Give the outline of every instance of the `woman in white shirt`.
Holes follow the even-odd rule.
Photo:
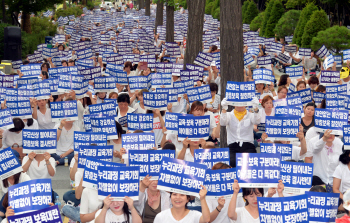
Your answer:
[[[288,88],[286,86],[282,85],[283,86],[279,86],[277,92],[277,96],[274,97],[274,100],[281,99],[285,99],[287,96],[288,92]]]
[[[107,144],[108,145],[113,145],[113,162],[120,163],[122,158],[120,151],[122,147],[122,132],[123,130],[121,126],[117,121],[116,123],[116,127],[118,135],[118,139],[113,139],[108,141]]]
[[[165,111],[161,111],[158,109],[154,109],[156,110],[147,110],[147,114],[153,114],[153,131],[155,135],[155,140],[156,148],[158,148],[161,144],[163,134],[162,131],[163,127],[165,127],[164,117],[165,113]]]
[[[154,223],[178,223],[182,222],[189,223],[206,223],[210,221],[210,212],[205,198],[207,193],[207,189],[203,186],[199,193],[200,200],[202,209],[202,213],[197,211],[187,209],[187,204],[190,200],[190,196],[182,194],[171,192],[170,197],[172,205],[172,208],[166,210],[159,213],[155,218]]]
[[[31,179],[41,179],[50,178],[54,177],[55,173],[55,162],[54,157],[53,159],[47,151],[43,154],[36,154],[35,152],[31,152],[31,153],[24,157],[22,163],[23,172],[27,173]]]
[[[38,123],[35,119],[31,118],[27,119],[22,119],[25,125],[24,129],[31,129],[35,130],[39,129],[39,127]]]
[[[144,89],[142,90],[138,92],[137,92],[136,96],[139,101],[139,102],[135,104],[133,108],[134,108],[136,112],[137,111],[138,114],[146,114],[146,110],[147,111],[145,107],[144,106],[143,97],[143,93],[146,92],[150,92],[146,89]]]
[[[4,131],[5,130],[0,129],[0,146],[4,149],[11,147],[12,150],[15,156],[19,159],[21,158],[19,157],[24,157],[22,145],[22,130],[23,130],[25,126],[23,121],[19,118],[13,118],[13,120],[14,128],[9,129]]]
[[[142,223],[142,220],[133,204],[133,199],[130,198],[126,196],[123,201],[113,201],[109,194],[104,200],[103,203],[103,208],[97,211],[95,215],[96,219],[95,220],[96,223]]]
[[[129,106],[130,102],[130,98],[128,94],[126,93],[120,93],[118,96],[117,103],[118,101],[117,115],[117,119],[119,123],[120,123],[119,119],[123,117],[127,116],[127,113],[131,113],[134,112],[134,109],[130,107]],[[123,130],[127,130],[127,124],[123,125],[122,124]]]
[[[33,118],[37,120],[38,121],[39,129],[53,129],[55,125],[51,118],[51,109],[49,108],[47,108],[47,103],[48,103],[46,99],[39,100],[33,99],[31,102],[32,109],[33,111],[33,115],[32,113]]]
[[[343,195],[349,188],[350,190],[350,150],[345,150],[343,154],[339,156],[339,161],[341,162],[336,168],[333,174],[333,193],[339,193],[340,195],[341,203],[343,203]]]
[[[237,208],[236,206],[237,198],[240,188],[238,182],[238,180],[234,180],[234,184],[232,186],[234,191],[229,205],[228,212],[228,217],[233,220],[237,223],[260,223],[258,206],[257,197],[263,197],[264,192],[263,188],[242,188],[243,197],[246,202],[246,203],[245,207]],[[283,193],[284,187],[283,182],[282,184],[280,180],[280,183],[278,184],[277,191],[280,197],[283,197]]]
[[[265,124],[266,118],[266,116],[274,116],[275,114],[275,112],[273,104],[273,100],[274,100],[272,96],[268,95],[267,95],[262,99],[261,103],[262,107],[259,111],[260,115],[260,124]],[[256,132],[260,131],[259,130],[257,125],[254,125],[254,131]],[[256,138],[260,139],[261,137],[261,132],[260,135],[256,135]],[[257,134],[259,134],[258,132]]]

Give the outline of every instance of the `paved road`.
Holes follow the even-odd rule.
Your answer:
[[[73,189],[72,188],[70,185],[69,171],[69,167],[61,166],[57,166],[56,169],[56,173],[54,177],[53,179],[52,177],[52,184],[53,190],[57,193],[58,193],[60,199],[62,200],[63,198],[63,194],[69,190]]]

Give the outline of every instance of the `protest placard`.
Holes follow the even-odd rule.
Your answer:
[[[203,85],[205,86],[191,88],[187,89],[186,88],[186,93],[188,97],[189,102],[192,103],[195,101],[200,101],[203,103],[207,103],[211,101],[212,99],[211,93],[209,85]]]
[[[101,132],[107,134],[107,139],[110,140],[114,139],[118,139],[118,133],[117,131],[115,117],[111,116],[110,116],[90,115],[90,120],[91,128],[92,132],[97,133]]]
[[[255,84],[261,83],[266,84],[270,84],[274,82],[275,78],[273,75],[271,70],[267,69],[259,68],[261,69],[257,69],[253,70],[253,78],[255,82]]]
[[[14,128],[13,122],[10,109],[4,109],[0,110],[0,128],[3,129],[7,129]]]
[[[253,62],[254,62],[254,60],[251,54],[245,53],[244,56],[244,66],[246,66]]]
[[[304,163],[294,162],[282,161],[281,164],[281,178],[283,182],[284,186],[284,192],[290,194],[296,195],[303,194],[307,191],[309,191],[312,186],[313,170],[313,164],[311,163]]]
[[[23,171],[21,164],[14,154],[11,148],[12,147],[10,147],[0,151],[0,178],[3,180],[18,173]]]
[[[168,101],[168,93],[164,93],[148,92],[143,92],[143,97],[144,105],[145,109],[152,110],[158,109],[161,111],[165,110],[167,109]]]
[[[267,66],[271,64],[272,63],[271,60],[271,56],[269,55],[267,56],[265,56],[257,57],[257,62],[260,68],[262,66]]]
[[[194,157],[194,162],[204,164],[209,168],[207,169],[212,169],[213,166],[217,163],[225,163],[229,165],[230,163],[230,159],[229,148],[217,148],[213,149],[207,149],[195,150]]]
[[[326,57],[329,52],[327,48],[326,49],[325,45],[322,45],[321,48],[316,51],[315,54],[316,55],[321,58],[323,58],[325,55]]]
[[[210,65],[213,60],[212,55],[208,53],[205,53],[199,52],[194,62],[196,64],[203,67],[207,67],[210,66]]]
[[[16,214],[20,214],[20,213],[38,210],[49,207],[49,203],[52,203],[52,190],[51,179],[35,179],[37,180],[32,180],[16,184],[8,188],[8,202]]]
[[[303,56],[307,57],[311,56],[311,50],[312,52],[311,48],[299,48],[299,56]]]
[[[161,163],[164,157],[172,158],[175,159],[175,151],[167,150],[131,150],[127,153],[129,153],[128,157],[129,161],[129,166],[139,166],[140,168],[140,178],[141,180],[148,175],[151,176],[151,180],[158,180],[159,173],[161,168]]]
[[[104,133],[99,133],[85,132],[81,132],[75,131],[74,134],[74,150],[75,152],[79,152],[79,146],[86,145],[86,146],[90,146],[91,144],[95,144],[98,146],[107,146],[107,135]]]
[[[315,123],[315,127],[316,131],[320,132],[324,132],[328,129],[332,130],[331,134],[338,135],[342,135],[343,129],[343,125],[347,125],[348,123],[348,112],[347,110],[325,109],[316,108],[315,111],[314,115]]]
[[[101,69],[100,67],[90,67],[92,68],[88,68],[81,70],[79,70],[78,73],[79,75],[83,75],[85,80],[95,80],[93,79],[101,76],[102,76]]]
[[[312,94],[314,102],[315,100],[316,105],[320,104],[321,103],[324,98],[325,100],[325,93],[319,92],[313,92]]]
[[[12,88],[14,85],[14,79],[15,75],[0,75],[0,87]],[[20,78],[24,80],[26,79],[22,78]],[[19,84],[20,86],[20,83]]]
[[[289,116],[299,116],[301,119],[302,109],[300,107],[296,106],[279,106],[275,108],[275,115],[276,117]]]
[[[337,84],[340,79],[340,75],[339,71],[329,71],[323,70],[322,72],[321,70],[320,83],[321,84],[325,86],[333,85],[337,85]]]
[[[332,54],[329,54],[324,61],[323,65],[324,69],[328,70],[326,69],[333,67],[334,64],[333,63],[335,62],[334,58]]]
[[[127,116],[128,130],[132,132],[136,130],[142,130],[145,132],[149,132],[153,130],[153,114],[142,114],[128,113]]]
[[[303,66],[289,66],[285,68],[286,72],[284,73],[288,74],[291,79],[298,79],[302,77],[303,73]]]
[[[84,76],[82,75],[76,75],[68,73],[61,73],[59,76],[58,92],[63,93],[70,92],[68,91],[74,90],[77,94],[81,90],[84,78]]]
[[[110,77],[105,76],[101,77],[95,77],[94,80],[94,86],[95,92],[107,92],[114,91],[116,87],[116,82],[114,77],[112,76]]]
[[[185,94],[186,93],[186,89],[191,88],[194,86],[194,81],[192,80],[188,80],[186,81],[182,81],[174,82],[173,84],[174,88],[177,88],[178,90],[178,97],[182,97],[184,93]]]
[[[302,99],[302,103],[304,106],[309,103],[312,102],[311,89],[309,88],[306,89],[298,91],[297,92],[301,98]]]
[[[206,198],[209,199],[215,199],[215,200],[222,196],[226,199],[230,199],[231,198],[233,194],[233,190],[232,185],[233,184],[235,179],[237,179],[237,173],[236,168],[230,168],[228,169],[219,169],[215,170],[207,169],[205,175],[205,180],[204,185],[207,189],[207,193]]]
[[[231,105],[236,106],[248,106],[252,105],[252,100],[255,96],[255,83],[254,81],[248,82],[238,82],[228,81],[226,87],[226,94],[225,96],[227,100]]]
[[[122,137],[122,148],[126,149],[127,151],[130,150],[146,150],[153,149],[154,146],[155,148],[155,137],[154,133],[133,133],[131,134],[123,134]]]
[[[309,192],[309,191],[304,193],[307,195],[308,205],[309,222],[311,223],[330,222],[335,222],[336,218],[337,218],[339,199],[339,193],[335,193],[315,192]]]
[[[23,129],[22,132],[23,149],[23,153],[27,153],[28,154],[32,152],[34,152],[37,154],[42,154],[46,152],[51,153],[49,154],[56,153],[57,141],[57,129],[44,129],[40,130],[28,129]]]
[[[289,115],[282,117],[266,116],[266,134],[268,135],[268,139],[266,140],[281,140],[292,141],[296,141],[300,140],[296,137],[296,135],[299,131],[300,117],[296,116]]]
[[[85,167],[87,157],[91,157],[95,159],[101,160],[103,161],[112,162],[113,158],[113,145],[101,146],[93,146],[81,145],[80,147],[79,145],[78,168],[84,169]]]
[[[48,99],[49,99],[51,95],[50,86],[50,82],[47,80],[42,80],[42,81],[32,84],[32,87],[34,96],[37,100]]]
[[[59,122],[63,119],[65,119],[68,121],[78,120],[78,115],[77,102],[76,100],[74,101],[66,101],[52,102],[50,103],[51,111],[51,117],[53,122]]]
[[[24,77],[39,76],[41,73],[41,65],[39,64],[29,64],[25,65],[21,65],[20,67],[21,73],[23,74],[23,78]]]
[[[91,115],[97,115],[110,116],[115,118],[115,119],[117,118],[116,105],[114,102],[109,102],[107,103],[103,103],[91,105],[89,105],[89,110]]]
[[[148,80],[148,76],[130,76],[132,77],[128,77],[129,87],[132,93],[133,92],[136,90],[148,89],[148,85],[149,81]]]
[[[281,161],[290,160],[292,159],[292,154],[293,146],[292,144],[288,144],[270,143],[261,143],[260,146],[260,151],[261,153],[276,154],[280,154],[281,156]]]
[[[152,73],[151,76],[151,80],[152,88],[155,88],[163,86],[166,87],[172,87],[172,73]]]
[[[7,219],[9,223],[14,223],[25,222],[32,223],[36,222],[55,223],[62,223],[59,207],[56,205],[57,206],[53,206],[41,209],[36,211],[32,211],[28,213],[18,214],[12,216],[8,216]]]
[[[182,116],[178,116],[178,141],[182,141],[187,138],[193,141],[198,141],[201,139],[207,140],[209,138],[210,126],[210,115],[201,116],[185,115],[180,115]]]
[[[343,125],[343,134],[344,142],[343,140],[344,144],[344,150],[350,150],[350,125]]]
[[[160,173],[159,175],[157,189],[166,191],[188,195],[197,196],[201,188],[201,185],[204,185],[206,166],[201,164],[186,161],[182,160],[174,159],[163,157]]]

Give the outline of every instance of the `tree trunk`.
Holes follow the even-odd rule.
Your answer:
[[[6,15],[5,0],[2,0],[2,15],[3,13],[2,18],[2,22],[5,23],[7,22]]]
[[[145,0],[145,9],[146,7],[145,14],[146,16],[150,16],[150,0]]]
[[[146,0],[139,0],[139,9],[141,9],[139,10],[144,9],[144,1]]]
[[[67,7],[66,0],[63,0],[63,9],[67,9]]]
[[[243,32],[242,21],[241,0],[220,0],[220,59],[221,91],[221,101],[225,96],[225,94],[227,81],[235,81],[242,82],[244,81],[243,72],[244,66],[243,47]],[[221,127],[220,138],[221,148],[227,147],[227,136],[226,127]]]
[[[163,25],[163,5],[164,5],[162,1],[158,1],[157,5],[156,14],[155,29],[155,34],[157,34],[157,26],[159,26]]]
[[[82,5],[86,5],[86,0],[82,0]]]
[[[204,34],[200,31],[203,30],[205,7],[206,1],[200,0],[192,0],[188,1],[188,32],[187,36],[191,37],[189,39],[188,37],[186,48],[184,60],[184,71],[186,68],[186,64],[190,63],[191,64],[193,63],[198,54],[202,49],[202,34]]]
[[[23,11],[21,18],[21,26],[22,30],[28,33],[31,33],[30,15],[29,13],[24,13]]]
[[[174,42],[174,6],[169,6],[169,4],[167,4],[166,9],[166,42]]]

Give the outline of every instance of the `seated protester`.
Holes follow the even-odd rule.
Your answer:
[[[308,80],[307,82],[309,86],[310,87],[312,92],[314,92],[318,86],[319,84],[319,79],[315,76],[311,76]]]
[[[305,74],[314,75],[316,74],[316,70],[317,60],[314,56],[314,51],[311,51],[311,55],[312,56],[308,57],[303,56],[302,60],[302,64],[304,68],[305,72]]]
[[[256,149],[254,145],[254,135],[253,133],[254,125],[257,125],[261,123],[260,119],[260,114],[258,108],[257,108],[259,103],[257,98],[254,96],[253,103],[254,113],[248,112],[245,106],[235,106],[235,109],[231,112],[228,113],[227,111],[229,103],[225,97],[221,103],[222,107],[222,113],[220,117],[220,126],[226,126],[227,132],[227,144],[229,145],[230,155],[230,166],[235,167],[236,165],[236,153],[256,153]]]
[[[47,106],[48,100],[44,99],[40,100],[33,99],[32,101],[31,99],[31,104],[33,112],[32,117],[38,121],[39,129],[54,129],[55,125],[51,118],[51,109],[48,107]],[[53,100],[53,98],[49,99],[52,100]]]
[[[333,185],[333,175],[336,168],[340,163],[339,158],[342,153],[343,142],[337,136],[330,134],[333,132],[330,130],[326,130],[323,136],[322,135],[313,137],[308,145],[308,146],[312,147],[307,151],[306,157],[313,157],[314,168],[313,185],[326,185],[327,192],[333,191],[332,187]]]
[[[4,196],[2,196],[2,198],[0,202],[0,217],[4,217],[6,212],[6,210],[2,205],[5,195],[8,191],[8,188],[11,186],[24,182],[31,180],[29,176],[26,173],[20,172],[19,173],[12,175],[7,178],[0,181],[0,184],[2,191],[1,191]]]
[[[189,139],[188,140],[188,137],[182,141],[183,145],[182,149],[178,154],[177,159],[179,159],[187,161],[194,162],[194,150],[196,149],[207,148],[206,145],[206,141],[203,139],[198,140],[200,141],[193,141]]]
[[[163,191],[157,189],[158,180],[151,180],[152,176],[147,176],[140,182],[139,193],[139,198],[134,204],[135,207],[140,214],[143,222],[153,222],[156,215],[162,211],[166,210],[171,208],[171,201],[168,192]]]
[[[27,118],[29,119],[22,119],[22,121],[23,121],[25,125],[24,129],[35,129],[33,130],[37,129],[35,130],[39,129],[39,127],[38,123],[35,119],[31,118]]]
[[[108,96],[109,99],[117,99],[118,97],[118,93],[116,92],[111,92]]]
[[[42,80],[49,79],[49,77],[48,72],[44,71],[42,71],[40,75],[38,76],[42,78]]]
[[[350,189],[346,191],[343,196],[344,204],[343,206],[346,214],[343,217],[336,219],[336,223],[349,223],[350,221]]]
[[[277,92],[277,96],[272,97],[275,99],[273,100],[284,99],[287,97],[288,92],[288,88],[286,86],[282,85],[283,86],[279,86]]]
[[[126,196],[123,201],[113,201],[113,198],[110,198],[110,195],[103,200],[103,205],[102,209],[98,210],[95,215],[95,222],[98,223],[113,223],[111,222],[120,223],[142,223],[142,220],[139,214],[133,204],[134,203],[133,199],[130,198]]]
[[[50,67],[49,63],[46,62],[42,64],[41,67],[41,71],[43,71],[48,72]]]
[[[336,168],[333,174],[333,193],[339,193],[340,195],[340,199],[339,204],[342,206],[338,208],[340,211],[344,211],[344,207],[342,207],[343,201],[343,197],[345,192],[350,189],[350,150],[344,150],[343,154],[341,155],[340,155],[339,159],[340,163],[339,164]]]
[[[297,82],[296,89],[298,91],[305,90],[306,89],[306,85],[307,85],[305,81],[301,80]]]
[[[206,103],[206,107],[208,111],[215,113],[219,112],[220,110],[220,95],[216,94],[218,93],[218,85],[215,83],[210,83],[209,85],[211,93],[212,99],[209,103]]]
[[[116,128],[118,135],[118,139],[114,139],[108,140],[107,145],[113,145],[113,162],[120,163],[122,158],[120,151],[122,147],[122,134],[123,130],[121,126],[118,122],[115,122],[116,126]]]
[[[220,197],[216,200],[212,199],[206,199],[210,212],[210,222],[213,223],[230,223],[231,221],[227,213],[228,213],[228,209],[230,202],[226,202],[226,200],[224,197]],[[224,163],[219,162],[214,165],[213,164],[212,170],[227,169],[233,168],[232,167]],[[244,207],[244,202],[242,197],[240,196],[237,200],[236,208],[237,207]]]
[[[289,86],[292,82],[291,78],[288,76],[290,75],[284,74],[282,75],[281,75],[278,83],[278,87],[283,86],[284,86],[288,88],[289,88]]]
[[[134,71],[132,71],[133,67],[132,66],[132,62],[128,61],[124,63],[124,67],[123,71],[126,72],[128,77],[133,76],[139,76],[138,72],[139,72],[138,70]]]
[[[207,189],[203,186],[199,193],[200,201],[202,209],[202,213],[197,211],[187,209],[187,205],[190,200],[190,196],[178,193],[170,192],[170,196],[172,207],[163,211],[158,214],[154,220],[154,223],[176,223],[180,222],[187,223],[206,223],[210,221],[210,212],[205,198],[207,193]]]
[[[315,109],[316,107],[314,103],[313,102],[309,102],[304,108],[304,116],[305,117],[301,118],[301,124],[303,127],[304,131],[304,135],[306,135],[306,133],[311,127],[315,126],[314,115]]]
[[[103,100],[107,98],[107,93],[105,92],[98,92],[95,94],[97,98],[97,104],[103,103],[105,101]]]
[[[56,153],[52,154],[52,157],[56,160],[56,164],[59,165],[64,165],[65,161],[64,161],[67,156],[68,159],[68,163],[70,163],[74,155],[74,132],[76,131],[80,131],[80,129],[77,125],[75,121],[67,121],[66,119],[62,119],[58,128],[57,129],[57,146]]]
[[[71,66],[75,66],[75,61],[73,59],[69,59],[68,62],[68,66],[70,67]]]
[[[142,90],[137,92],[136,95],[138,101],[140,101],[133,106],[133,107],[138,114],[146,114],[146,110],[147,111],[144,106],[143,97],[143,93],[146,92],[150,92],[146,89],[142,89]]]
[[[13,118],[13,120],[14,128],[9,129],[4,131],[5,130],[0,129],[0,146],[4,149],[11,147],[12,150],[15,156],[19,159],[24,157],[22,145],[22,130],[23,130],[25,126],[23,121],[19,118]]]
[[[118,96],[117,103],[118,101],[117,115],[117,119],[118,119],[127,115],[127,113],[131,113],[134,112],[134,109],[130,107],[129,108],[130,102],[130,98],[128,94],[126,93],[120,93]],[[123,127],[123,130],[127,130],[127,124],[121,127]]]
[[[24,157],[22,163],[23,172],[27,173],[31,179],[41,179],[50,178],[54,177],[55,173],[56,164],[54,158],[53,159],[47,151],[43,154],[36,154],[35,152],[31,152],[31,153]]]
[[[257,201],[257,197],[263,197],[264,193],[263,188],[242,188],[243,196],[245,203],[245,207],[236,208],[237,201],[237,197],[240,189],[238,182],[238,180],[234,180],[234,184],[232,186],[234,191],[228,209],[228,217],[237,223],[260,223],[258,205]],[[283,197],[283,193],[284,187],[283,183],[280,181],[278,185],[277,191],[280,197]]]
[[[266,120],[266,116],[274,116],[275,114],[275,110],[273,104],[273,98],[271,95],[267,95],[262,99],[261,103],[262,107],[263,108],[259,109],[260,117],[260,124],[264,123],[265,125]],[[259,133],[258,125],[254,125],[254,138],[256,139],[260,139],[261,137],[261,133]]]
[[[165,111],[161,111],[158,109],[154,109],[156,110],[147,110],[147,114],[153,114],[153,131],[155,135],[155,140],[156,148],[159,148],[161,144],[162,136],[162,130],[165,125],[164,119]]]
[[[268,95],[272,97],[277,96],[275,90],[274,91],[274,86],[272,82],[271,83],[270,85],[266,85],[263,83],[259,83],[255,84],[256,90],[256,94],[260,96],[258,98],[260,102],[264,97],[266,97]]]

